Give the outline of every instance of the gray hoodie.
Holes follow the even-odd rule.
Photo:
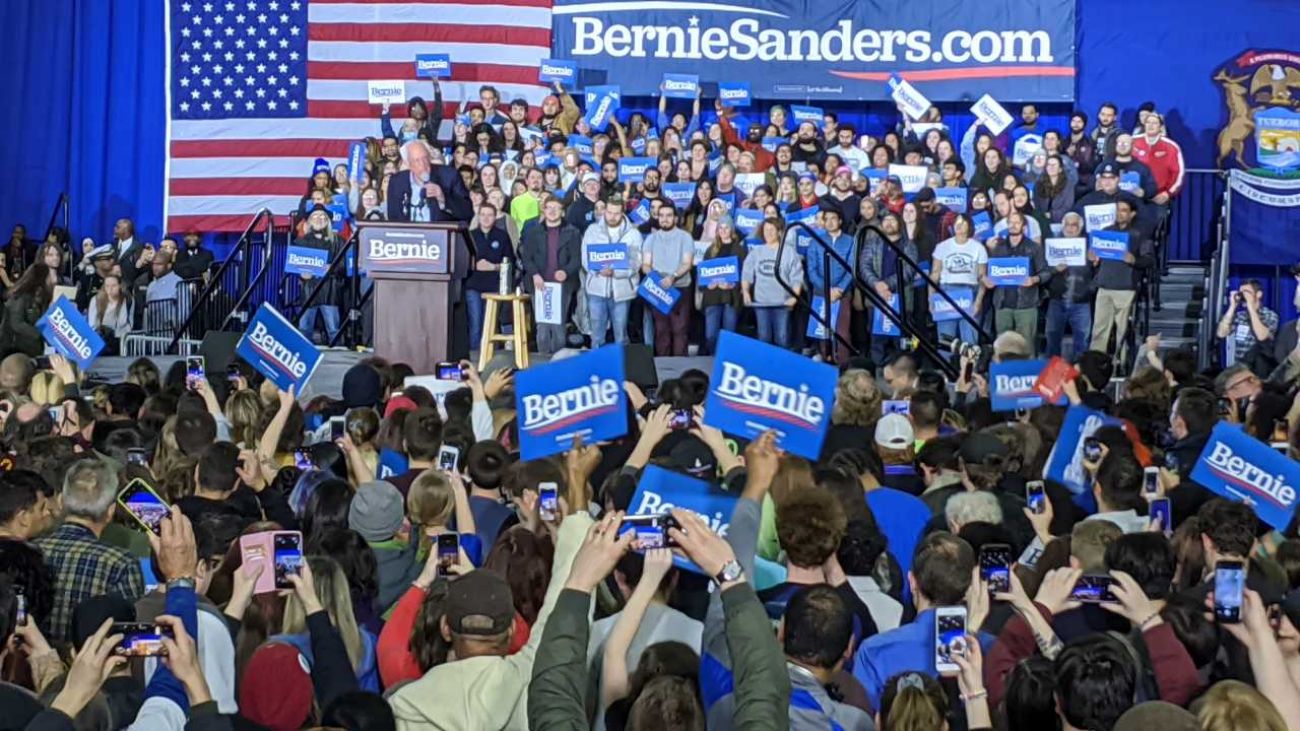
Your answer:
[[[583,290],[589,296],[612,298],[617,301],[627,301],[635,298],[639,282],[640,256],[642,236],[625,216],[619,226],[611,228],[602,217],[587,228],[583,236],[581,253],[583,272]],[[603,276],[597,271],[587,270],[588,246],[592,244],[624,243],[628,248],[628,268],[624,270],[614,270],[612,278]]]

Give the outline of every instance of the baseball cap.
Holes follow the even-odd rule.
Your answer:
[[[581,176],[581,183],[584,185],[589,182],[595,181],[598,182],[600,178],[593,172],[589,172]]]
[[[717,474],[717,460],[711,449],[695,436],[690,436],[678,442],[670,451],[668,456],[672,466],[698,478],[711,479]]]
[[[908,418],[899,413],[891,413],[882,417],[876,424],[874,438],[877,445],[891,449],[904,449],[914,444],[915,438],[914,430]]]
[[[95,247],[90,253],[90,259],[92,260],[104,258],[113,258],[114,255],[113,246],[106,244]]]
[[[810,180],[815,182],[817,179],[816,175],[810,171],[805,171],[799,174],[798,178],[801,183],[804,180]]]
[[[379,542],[391,539],[401,527],[405,512],[404,500],[399,490],[389,482],[381,480],[374,480],[362,484],[353,496],[348,513],[348,527],[357,533],[368,542]]]
[[[511,589],[505,578],[491,571],[480,570],[471,572],[450,582],[445,607],[445,618],[452,632],[467,635],[490,636],[504,632],[512,626],[515,614]]]
[[[960,458],[968,464],[983,465],[993,458],[1005,459],[1008,455],[1007,447],[1002,441],[991,435],[980,432],[976,432],[967,436],[963,442],[959,451]]]
[[[894,183],[900,185],[902,184],[901,177],[897,175],[891,175],[886,176],[886,182]]]
[[[1097,169],[1096,174],[1099,176],[1118,176],[1119,172],[1118,166],[1113,162],[1103,162]]]
[[[842,165],[836,169],[836,176],[843,175],[847,175],[852,177],[853,171],[851,167],[847,165]]]

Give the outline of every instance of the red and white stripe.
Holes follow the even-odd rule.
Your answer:
[[[414,78],[414,57],[421,53],[450,53],[454,78],[442,81],[444,104],[444,137],[462,98],[477,102],[479,86],[492,83],[500,92],[503,106],[519,96],[536,106],[548,92],[537,80],[539,62],[550,56],[551,0],[403,0],[397,3],[374,0],[309,0],[307,117],[292,119],[170,120],[169,125],[166,215],[169,230],[242,231],[254,213],[264,207],[281,216],[296,208],[305,190],[315,159],[322,156],[333,164],[344,163],[351,143],[368,136],[380,136],[379,106],[367,103],[367,82],[405,79],[407,94],[433,100],[430,80]],[[394,107],[394,128],[400,126],[406,109]]]

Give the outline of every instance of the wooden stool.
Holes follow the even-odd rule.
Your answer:
[[[485,304],[483,328],[478,366],[480,372],[485,370],[493,357],[498,343],[512,343],[516,368],[521,370],[529,366],[528,336],[529,328],[529,318],[528,303],[531,295],[523,294],[482,294]],[[511,303],[513,318],[513,335],[497,334],[498,311],[500,303]]]

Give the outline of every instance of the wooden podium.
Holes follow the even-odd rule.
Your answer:
[[[411,223],[373,221],[359,223],[360,263],[373,283],[374,352],[392,362],[407,362],[417,373],[432,373],[435,363],[451,359],[453,337],[452,311],[463,297],[462,288],[470,258],[466,237],[466,224],[458,222]]]

